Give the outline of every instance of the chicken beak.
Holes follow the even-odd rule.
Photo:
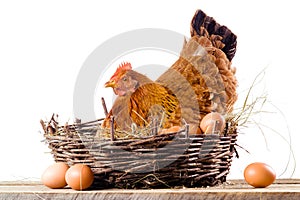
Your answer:
[[[108,87],[112,87],[113,89],[116,85],[116,84],[115,80],[108,80],[110,81],[106,82],[104,86],[107,88]]]

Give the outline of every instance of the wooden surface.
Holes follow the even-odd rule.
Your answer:
[[[191,188],[169,189],[141,190],[123,190],[117,189],[99,190],[76,191],[69,188],[59,189],[50,189],[42,185],[38,182],[4,182],[0,183],[0,199],[79,199],[117,199],[136,200],[145,199],[149,200],[156,199],[169,199],[173,200],[192,199],[296,199],[300,199],[300,180],[290,179],[288,180],[278,180],[273,184],[266,188],[254,188],[248,185],[244,181],[238,180],[232,180],[225,184],[219,186],[207,188]]]

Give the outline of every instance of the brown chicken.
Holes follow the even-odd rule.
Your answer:
[[[154,82],[144,75],[132,70],[130,63],[123,63],[118,68],[112,77],[105,85],[105,87],[112,87],[115,93],[118,97],[114,103],[112,108],[104,121],[102,126],[106,127],[110,127],[110,120],[111,116],[114,116],[115,122],[115,127],[124,130],[130,130],[133,123],[140,127],[150,126],[155,121],[161,125],[161,127],[167,128],[171,126],[177,125],[180,118],[180,112],[179,103],[175,95],[170,92],[167,88],[158,83]]]
[[[227,27],[219,25],[214,19],[208,16],[199,9],[193,17],[191,24],[191,39],[185,42],[179,58],[173,65],[154,82],[145,76],[133,71],[128,65],[122,65],[105,85],[107,87],[112,87],[115,93],[119,96],[115,101],[112,109],[104,121],[103,126],[110,127],[109,120],[112,115],[116,118],[116,127],[130,127],[133,122],[137,125],[142,127],[150,123],[151,119],[158,116],[163,123],[162,127],[165,128],[175,125],[181,125],[182,120],[191,125],[191,132],[200,132],[199,124],[205,114],[215,111],[224,115],[232,111],[233,105],[237,99],[236,89],[237,83],[235,76],[235,69],[231,67],[231,61],[234,56],[236,49],[236,37]]]

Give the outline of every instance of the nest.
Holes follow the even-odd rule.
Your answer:
[[[132,133],[119,132],[113,129],[109,131],[101,128],[102,119],[97,120],[84,123],[78,121],[73,124],[69,125],[60,126],[52,115],[51,121],[47,122],[41,121],[44,131],[45,142],[47,143],[56,162],[64,162],[70,165],[78,163],[82,163],[90,166],[95,175],[94,188],[157,188],[184,187],[199,187],[214,186],[222,183],[226,181],[226,177],[229,172],[235,149],[237,134],[236,123],[227,121],[226,127],[222,133],[218,134],[199,134],[195,135],[189,134],[189,124],[184,125],[179,131],[160,134],[154,131],[148,132],[144,130],[133,136]]]

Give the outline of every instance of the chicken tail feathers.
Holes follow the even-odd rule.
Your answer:
[[[207,16],[202,10],[197,10],[191,22],[191,35],[192,37],[196,35],[200,36],[204,36],[208,33],[210,36],[213,35],[217,35],[222,37],[222,40],[221,40],[224,45],[224,46],[221,50],[226,54],[227,58],[231,61],[235,54],[236,50],[237,40],[237,36],[233,33],[232,33],[230,29],[225,26],[221,25],[215,21],[212,17]]]

